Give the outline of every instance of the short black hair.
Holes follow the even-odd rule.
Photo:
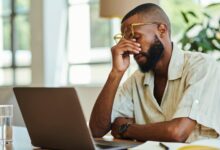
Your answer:
[[[169,32],[170,35],[171,33],[171,27],[169,19],[167,15],[161,7],[153,3],[146,3],[142,4],[136,7],[127,13],[123,18],[121,22],[121,24],[126,20],[131,17],[137,14],[140,14],[144,16],[147,15],[151,15],[152,21],[159,22],[166,24],[168,28]],[[153,20],[154,19],[156,20]]]

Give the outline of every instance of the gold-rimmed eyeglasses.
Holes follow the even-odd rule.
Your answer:
[[[139,26],[150,25],[157,24],[155,25],[163,24],[159,22],[150,22],[148,23],[135,23],[131,24],[127,27],[124,29],[123,33],[124,34],[120,33],[117,34],[113,37],[114,39],[117,44],[122,38],[129,40],[134,38],[134,28]]]

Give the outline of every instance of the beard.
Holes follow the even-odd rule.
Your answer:
[[[163,53],[164,49],[164,47],[160,40],[158,39],[156,35],[155,36],[154,43],[152,44],[151,45],[148,51],[149,52],[141,52],[138,54],[134,55],[135,58],[136,56],[141,55],[146,58],[146,61],[142,63],[138,63],[137,61],[140,71],[144,73],[148,72],[154,68],[157,63],[160,59]]]

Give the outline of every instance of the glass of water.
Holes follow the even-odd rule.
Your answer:
[[[13,111],[13,105],[0,105],[0,141],[2,144],[6,144],[12,142],[12,127]]]

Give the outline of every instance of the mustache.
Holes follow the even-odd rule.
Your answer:
[[[146,51],[142,51],[138,54],[135,55],[134,58],[140,56],[140,55],[147,58],[147,61],[143,63],[138,64],[139,66],[139,70],[140,68],[141,72],[145,73],[153,69],[158,61],[159,61],[162,55],[163,55],[164,47],[160,40],[155,35],[155,40],[153,44],[151,44],[150,48]]]
[[[140,51],[138,54],[134,54],[134,57],[137,57],[138,55],[142,55],[148,58],[150,57],[150,54],[147,52]]]
[[[160,57],[163,50],[163,45],[159,43],[156,43],[153,48],[152,50],[152,46],[148,52],[141,51],[137,54],[134,54],[134,58],[135,57],[139,55],[145,56],[145,57],[149,59],[151,58],[155,58],[159,59],[156,57]]]

